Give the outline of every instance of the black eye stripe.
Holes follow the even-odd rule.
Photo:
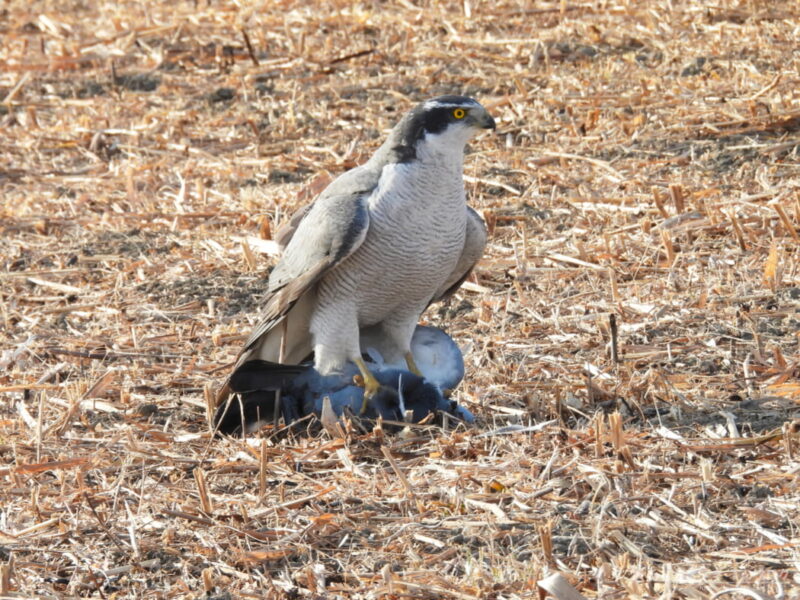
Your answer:
[[[443,132],[449,124],[463,122],[470,110],[476,107],[481,107],[479,103],[471,98],[459,96],[441,96],[418,105],[406,115],[396,128],[393,147],[397,162],[407,162],[415,158],[415,145],[428,134],[437,134]],[[462,111],[461,116],[457,116],[457,111]]]
[[[424,130],[431,133],[438,133],[444,130],[446,127],[452,120],[452,109],[446,108],[436,108],[428,110],[424,114]]]

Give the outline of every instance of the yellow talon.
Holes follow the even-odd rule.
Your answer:
[[[406,352],[405,357],[406,361],[409,371],[416,375],[420,377],[424,377],[423,375],[417,366],[411,352]]]
[[[369,370],[361,357],[354,361],[360,372],[363,381],[358,384],[364,386],[364,394],[362,406],[359,414],[362,415],[366,413],[369,401],[380,388],[380,383]]]

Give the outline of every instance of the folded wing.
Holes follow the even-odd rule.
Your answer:
[[[437,291],[430,303],[442,301],[450,296],[464,283],[483,254],[487,239],[487,232],[485,224],[478,213],[472,207],[467,207],[467,224],[464,247],[456,267],[448,279]]]
[[[237,359],[232,375],[247,361],[257,359],[273,363],[297,364],[312,351],[312,341],[308,327],[316,302],[316,285],[329,270],[348,258],[362,243],[369,227],[368,198],[378,179],[358,168],[344,174],[334,181],[304,213],[287,240],[283,256],[270,275],[268,293],[259,321],[245,343]],[[225,400],[230,393],[230,376],[216,396],[218,402]]]

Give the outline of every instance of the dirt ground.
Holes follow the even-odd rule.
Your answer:
[[[0,7],[0,598],[559,598],[800,598],[800,45],[800,4],[794,1],[743,0],[447,1],[103,2],[10,0]],[[468,374],[454,397],[477,416],[476,426],[413,427],[398,435],[350,421],[332,434],[310,420],[297,432],[268,426],[246,440],[211,438],[207,403],[254,323],[276,252],[270,235],[328,179],[366,160],[399,117],[417,102],[446,92],[473,95],[495,115],[499,129],[472,142],[464,169],[471,203],[485,217],[491,236],[484,259],[458,295],[424,314],[425,322],[445,328],[463,348]]]

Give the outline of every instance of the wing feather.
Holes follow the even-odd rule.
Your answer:
[[[309,293],[326,272],[344,260],[362,244],[369,226],[369,214],[365,192],[360,190],[347,196],[329,196],[319,199],[298,226],[281,259],[271,273],[269,283],[269,296],[266,300],[259,324],[254,328],[243,348],[243,353],[253,348],[262,336],[275,327],[302,296]]]
[[[362,243],[369,227],[368,196],[378,183],[379,172],[372,177],[361,167],[343,174],[327,188],[294,224],[292,233],[287,240],[283,256],[270,275],[268,293],[259,321],[252,331],[239,354],[231,375],[246,361],[257,359],[279,362],[278,349],[281,345],[282,323],[293,324],[288,330],[287,346],[295,350],[291,358],[301,360],[311,346],[308,321],[313,310],[317,283],[328,271],[347,259]],[[216,396],[218,403],[230,394],[230,375]]]
[[[442,301],[454,294],[469,276],[477,262],[482,258],[487,239],[487,230],[484,222],[480,216],[475,210],[467,206],[467,224],[464,247],[455,269],[445,283],[434,295],[431,303]]]

